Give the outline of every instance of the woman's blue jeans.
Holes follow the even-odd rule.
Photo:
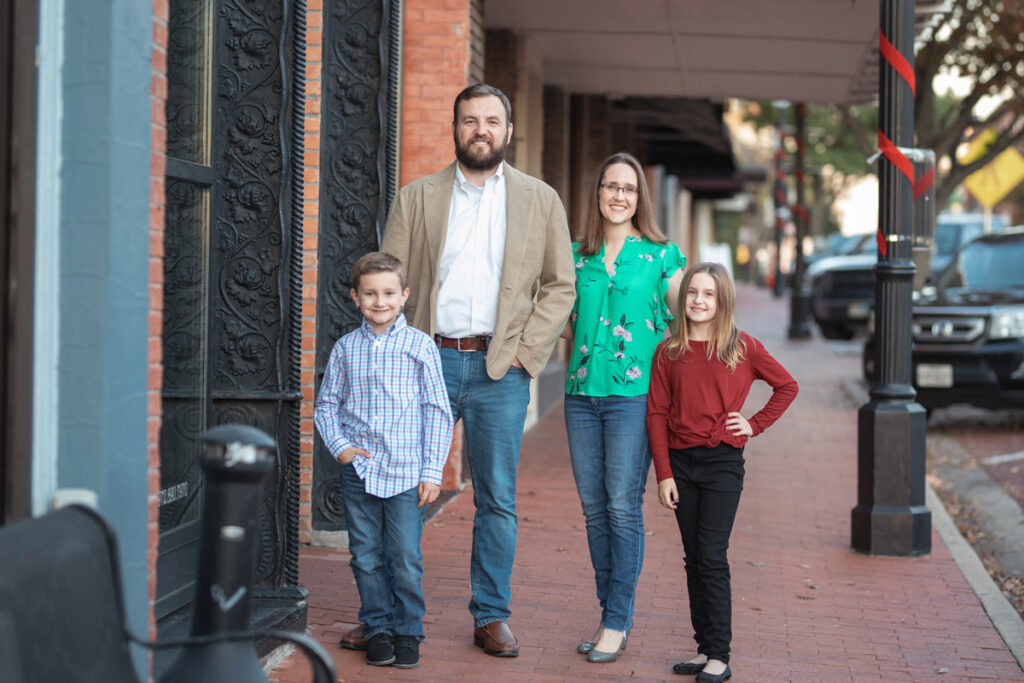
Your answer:
[[[596,592],[602,611],[602,623],[608,629],[627,630],[631,625],[636,589],[644,557],[644,532],[642,501],[651,460],[646,427],[646,395],[634,397],[595,397],[565,395],[565,418],[573,471],[585,518],[589,550],[595,574]]]

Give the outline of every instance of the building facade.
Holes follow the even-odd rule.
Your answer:
[[[262,622],[299,628],[305,621],[297,554],[302,543],[343,544],[345,526],[335,468],[312,427],[313,400],[333,341],[359,322],[348,295],[350,265],[376,246],[396,189],[453,161],[451,106],[459,90],[482,79],[504,90],[513,102],[514,136],[508,159],[519,169],[544,179],[560,193],[573,225],[580,220],[594,168],[606,155],[625,148],[647,164],[665,229],[689,257],[715,238],[711,202],[742,189],[721,122],[721,101],[576,91],[551,81],[543,47],[531,33],[488,22],[490,5],[478,0],[13,0],[4,11],[0,82],[6,106],[0,119],[4,237],[3,453],[1,474],[4,523],[42,513],[58,502],[91,501],[112,522],[118,534],[130,629],[139,634],[170,636],[186,631],[195,574],[202,482],[197,463],[203,430],[228,421],[254,425],[276,437],[278,465],[263,494],[254,617]],[[563,391],[562,350],[532,385],[531,422],[558,401]],[[445,488],[454,494],[466,477],[458,432],[446,472]],[[140,672],[152,666],[142,651],[136,653]]]

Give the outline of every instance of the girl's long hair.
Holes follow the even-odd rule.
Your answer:
[[[686,293],[694,276],[699,273],[707,274],[714,280],[716,291],[716,315],[712,321],[710,337],[707,347],[708,358],[712,358],[712,353],[733,372],[746,354],[746,346],[741,337],[734,318],[735,306],[735,289],[728,272],[722,264],[711,262],[701,262],[686,270],[679,292],[678,309],[681,313],[679,322],[674,333],[664,345],[664,351],[670,359],[677,360],[690,350],[690,320],[685,316]]]
[[[624,152],[620,152],[608,157],[599,167],[594,177],[590,194],[591,198],[586,210],[584,224],[578,238],[580,245],[579,253],[583,255],[592,255],[598,252],[602,244],[603,238],[602,217],[599,206],[599,195],[605,172],[611,165],[622,164],[630,166],[637,174],[637,187],[636,210],[631,220],[634,227],[647,239],[658,244],[665,244],[668,240],[656,222],[650,193],[642,165],[634,156]]]

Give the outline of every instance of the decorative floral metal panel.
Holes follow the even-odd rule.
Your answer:
[[[396,173],[397,111],[401,2],[385,0],[351,0],[325,3],[321,148],[321,175],[316,360],[318,386],[335,340],[360,324],[360,314],[349,296],[351,265],[362,255],[378,248],[378,239],[394,189]],[[313,527],[322,530],[337,530],[345,528],[336,463],[317,436],[314,457],[313,492]]]
[[[169,31],[168,164],[163,343],[165,368],[163,392],[161,532],[196,519],[201,479],[197,464],[200,434],[210,425],[228,423],[251,424],[276,437],[277,467],[265,486],[261,515],[257,584],[265,590],[297,583],[297,533],[300,388],[301,222],[302,113],[304,109],[305,4],[303,0],[172,0]]]
[[[257,426],[277,438],[280,450],[283,406],[276,401],[285,391],[281,352],[283,348],[281,270],[285,260],[280,203],[283,185],[281,114],[284,106],[281,61],[283,7],[273,0],[222,0],[218,7],[216,93],[214,110],[215,152],[213,161],[218,181],[215,186],[212,237],[211,328],[213,423],[239,423]],[[257,580],[274,584],[282,577],[285,546],[285,501],[277,495],[265,496]],[[266,486],[269,492],[279,491],[289,453],[278,452],[278,465]]]

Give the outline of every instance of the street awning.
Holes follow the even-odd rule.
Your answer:
[[[730,97],[800,101],[811,103],[852,104],[873,102],[878,95],[878,64],[879,0],[486,0],[484,17],[487,28],[512,30],[542,55],[544,82],[570,93],[633,96],[707,98],[718,102]],[[948,11],[951,0],[916,0],[919,29],[937,13]]]

